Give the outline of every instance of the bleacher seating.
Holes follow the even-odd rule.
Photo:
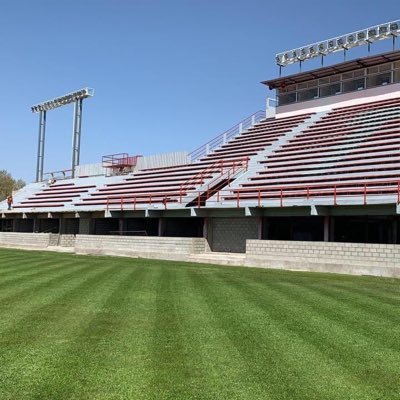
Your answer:
[[[400,177],[400,98],[333,109],[308,128],[296,135],[278,148],[261,163],[266,167],[223,198],[227,200],[237,199],[238,193],[241,199],[281,199],[283,190],[285,197],[299,198],[333,195],[363,195],[364,191],[377,194],[397,194]]]
[[[117,183],[112,182],[108,183],[89,196],[75,203],[77,207],[90,206],[112,206],[163,203],[177,203],[189,193],[196,190],[206,182],[222,174],[229,168],[234,168],[240,163],[246,162],[249,157],[254,156],[310,117],[311,113],[298,116],[280,119],[271,118],[258,123],[197,162],[190,164],[164,168],[147,169],[139,171]]]
[[[317,115],[305,128],[298,128],[315,114],[309,113],[289,117],[265,119],[229,141],[194,163],[170,167],[146,169],[124,176],[103,177],[96,181],[86,178],[79,178],[42,187],[35,193],[15,204],[13,208],[23,211],[27,209],[101,209],[158,204],[177,204],[182,207],[193,204],[194,197],[190,198],[190,193],[198,193],[207,185],[218,184],[207,199],[221,189],[219,199],[226,201],[239,199],[260,202],[284,197],[294,199],[315,198],[335,195],[362,196],[368,186],[369,193],[393,195],[397,193],[400,177],[400,98],[396,98],[333,109],[322,116]],[[225,180],[224,173],[235,167],[245,168],[249,159],[259,160],[266,154],[266,158],[259,162],[260,169],[235,186],[233,173]],[[224,185],[232,183],[228,191]]]
[[[88,192],[90,189],[95,187],[95,185],[78,185],[74,183],[56,183],[58,184],[44,185],[42,189],[36,193],[31,197],[29,197],[15,205],[12,207],[17,209],[22,208],[44,208],[63,207],[67,204],[72,202],[83,194]]]

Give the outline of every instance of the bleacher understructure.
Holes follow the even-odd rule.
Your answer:
[[[80,177],[58,181],[53,184],[42,182],[30,184],[14,195],[13,209],[8,211],[5,202],[0,203],[0,230],[19,232],[56,232],[74,234],[106,234],[164,236],[206,237],[213,251],[243,252],[246,239],[314,240],[387,243],[400,243],[399,205],[400,201],[400,83],[393,82],[380,87],[362,90],[352,93],[350,98],[343,96],[343,102],[326,99],[313,99],[313,104],[304,103],[303,108],[285,106],[285,112],[280,113],[278,105],[275,117],[265,118],[239,133],[198,159],[186,164],[138,170],[126,175]]]

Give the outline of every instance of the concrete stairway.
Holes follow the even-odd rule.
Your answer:
[[[317,121],[327,114],[327,110],[323,112],[315,113],[308,118],[302,123],[299,124],[295,127],[289,132],[280,138],[271,145],[267,147],[256,155],[250,158],[248,165],[248,169],[235,179],[231,184],[229,188],[231,190],[238,189],[243,183],[247,182],[250,177],[256,176],[258,172],[264,170],[265,166],[259,162],[265,161],[274,151],[286,143],[301,132],[313,125]],[[210,206],[215,206],[215,202],[217,201],[217,195],[210,198]]]

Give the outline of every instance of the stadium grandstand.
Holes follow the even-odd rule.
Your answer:
[[[266,88],[276,93],[276,99],[267,101],[266,110],[259,111],[190,153],[173,153],[145,156],[126,153],[107,155],[97,164],[79,165],[79,146],[71,170],[47,174],[39,169],[38,180],[14,194],[13,208],[8,211],[6,202],[0,203],[0,230],[4,232],[51,232],[57,234],[70,234],[205,238],[212,252],[244,253],[248,239],[396,244],[400,243],[400,50],[391,51],[350,60],[264,81]],[[277,55],[277,61],[280,69],[296,57],[294,50],[292,55]],[[400,31],[396,23],[386,25],[386,33],[394,39]],[[354,41],[347,35],[348,47],[337,39],[335,50],[348,51]],[[314,56],[315,48],[308,46],[309,55],[297,56],[296,60],[301,62]],[[329,53],[330,41],[321,52],[322,58]],[[375,36],[379,39],[383,36],[378,26]],[[375,32],[365,31],[371,38]],[[81,119],[78,106],[76,118]],[[38,160],[43,161],[43,151]]]

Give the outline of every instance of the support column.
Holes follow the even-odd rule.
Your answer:
[[[325,242],[329,242],[330,240],[330,216],[325,216],[324,219],[324,240]]]
[[[208,239],[208,219],[206,216],[203,221],[203,238]]]
[[[38,225],[38,220],[37,216],[34,216],[33,219],[33,233],[37,233],[39,228]]]
[[[71,163],[72,177],[75,177],[75,171],[76,167],[80,162],[80,154],[81,132],[82,110],[83,99],[80,99],[75,102],[74,109],[73,131],[72,148],[72,159]]]
[[[64,218],[62,214],[60,214],[59,219],[59,234],[64,234],[65,232],[65,222]]]
[[[43,180],[44,157],[45,140],[46,120],[46,111],[40,111],[39,118],[39,122],[38,145],[37,159],[36,178],[36,182],[44,181]]]
[[[19,220],[18,218],[14,218],[13,221],[12,228],[12,232],[18,232],[19,224]]]
[[[119,218],[118,223],[118,225],[119,235],[123,235],[123,233],[125,230],[125,219],[123,218]]]
[[[164,233],[164,226],[165,222],[163,218],[159,218],[158,223],[158,237],[162,237]]]

